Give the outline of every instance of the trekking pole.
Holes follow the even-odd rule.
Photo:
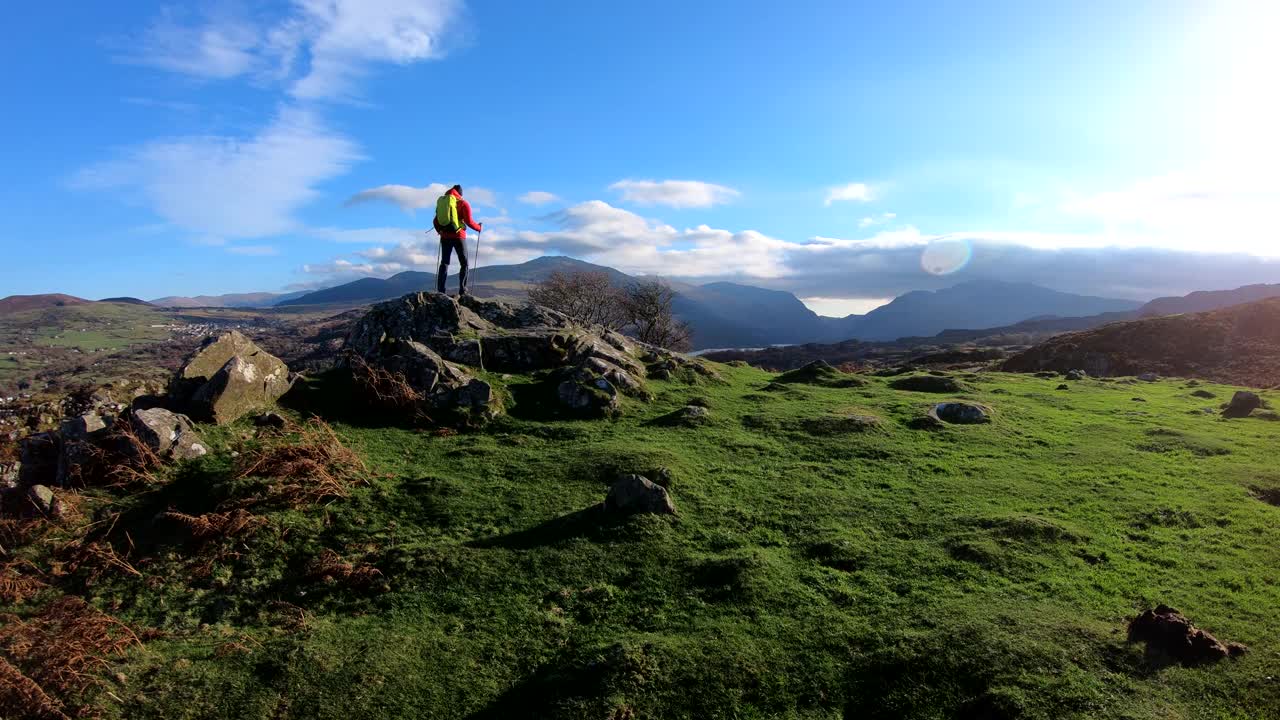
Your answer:
[[[436,271],[436,287],[438,292],[439,284],[439,276],[441,271],[442,253],[443,242],[437,242],[437,262],[435,267]],[[429,236],[431,231],[424,231]]]
[[[475,260],[474,267],[471,271],[471,279],[474,285],[476,275],[479,265],[480,242],[482,234],[482,230],[477,231],[476,243]]]

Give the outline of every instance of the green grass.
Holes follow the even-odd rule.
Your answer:
[[[229,479],[229,453],[246,428],[208,430],[215,451],[151,494],[113,499],[133,520],[146,583],[117,576],[88,589],[100,608],[167,633],[120,663],[127,680],[99,698],[108,716],[135,718],[1113,718],[1272,718],[1280,714],[1280,509],[1254,498],[1250,488],[1280,488],[1275,458],[1280,424],[1251,419],[1224,422],[1180,383],[1062,382],[996,374],[964,378],[964,396],[992,408],[992,424],[917,431],[906,424],[949,396],[893,390],[879,377],[858,388],[777,382],[760,370],[719,366],[724,383],[651,382],[653,403],[629,402],[617,421],[556,420],[525,407],[480,433],[441,437],[352,418],[339,432],[371,464],[372,485],[326,507],[270,512],[271,525],[246,543],[228,547],[207,578],[195,578],[187,551],[144,529],[157,510],[205,511],[242,489]],[[1201,627],[1252,649],[1243,659],[1198,668],[1161,667],[1125,641],[1125,623],[1140,610],[1162,602],[1177,607]],[[615,473],[668,468],[679,517],[607,522],[586,510],[602,500]],[[391,589],[381,594],[305,581],[301,568],[324,547],[373,564],[385,573]],[[712,410],[710,425],[684,429],[651,422],[696,398]],[[838,417],[879,417],[876,427],[843,433]],[[278,600],[306,609],[310,622],[294,628]],[[250,652],[217,652],[232,640]],[[1222,398],[1232,389],[1206,385]]]

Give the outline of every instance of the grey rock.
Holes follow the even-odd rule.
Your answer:
[[[696,405],[688,405],[658,419],[658,423],[675,427],[699,427],[710,423],[712,419],[711,413],[708,408]]]
[[[557,399],[562,406],[578,414],[600,417],[609,417],[617,414],[620,410],[620,402],[618,390],[605,378],[595,374],[585,368],[577,368],[565,373],[557,386]]]
[[[1087,379],[1089,375],[1085,370],[1079,369],[1068,370],[1065,376],[1067,380],[1075,381],[1079,381]]]
[[[130,417],[130,424],[138,438],[162,459],[188,459],[204,456],[207,452],[207,448],[200,439],[188,417],[160,408],[134,411]]]
[[[989,410],[979,404],[960,402],[949,402],[934,405],[929,411],[929,415],[943,422],[951,424],[979,424],[991,422]]]
[[[610,489],[605,501],[605,510],[619,515],[652,514],[676,515],[676,509],[666,489],[639,475],[629,474],[620,476]]]
[[[1237,391],[1233,396],[1227,408],[1222,411],[1223,418],[1241,418],[1249,416],[1253,410],[1263,407],[1263,403],[1260,397],[1256,393],[1247,391]]]
[[[55,494],[52,489],[44,485],[38,484],[28,488],[27,496],[32,505],[41,513],[47,515],[54,515],[59,505]]]
[[[59,433],[63,440],[86,440],[96,433],[105,429],[108,425],[100,415],[93,413],[87,413],[80,416],[64,421],[60,427]]]
[[[1137,379],[1144,382],[1156,382],[1159,380],[1159,376],[1155,373],[1151,372],[1148,372],[1137,375]]]

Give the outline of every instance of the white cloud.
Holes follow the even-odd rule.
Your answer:
[[[292,96],[306,100],[330,100],[354,97],[356,82],[376,63],[408,64],[445,55],[445,39],[462,13],[462,0],[293,0],[288,13],[270,22],[257,22],[223,13],[190,22],[170,10],[162,13],[137,42],[138,49],[123,55],[122,60],[206,79],[228,79],[247,75],[283,85]]]
[[[885,224],[897,218],[896,213],[885,212],[877,216],[871,216],[865,217],[859,220],[858,225],[859,229],[865,229],[876,225]]]
[[[1105,235],[1115,239],[1113,244],[1146,245],[1195,251],[1204,250],[1248,252],[1266,256],[1280,256],[1280,235],[1274,230],[1277,209],[1280,205],[1280,180],[1271,167],[1242,163],[1232,167],[1170,174],[1141,180],[1121,189],[1098,193],[1068,195],[1060,208],[1066,214],[1101,221]]]
[[[661,181],[624,179],[609,186],[609,190],[621,192],[623,201],[644,205],[662,205],[675,208],[699,208],[728,203],[740,195],[739,191],[720,185],[698,181],[676,180],[665,180]]]
[[[311,228],[306,231],[306,235],[339,243],[366,244],[387,244],[413,241],[428,233],[434,236],[434,232],[422,229],[385,227],[376,228],[345,229],[344,228]]]
[[[244,238],[274,236],[300,227],[294,213],[319,195],[316,185],[345,173],[361,157],[354,142],[327,129],[311,112],[285,107],[268,126],[252,137],[198,136],[158,140],[124,151],[120,158],[91,166],[78,173],[73,184],[86,189],[122,189],[173,225],[201,236]]]
[[[531,191],[522,195],[518,198],[520,202],[527,204],[538,206],[544,205],[556,202],[560,202],[560,198],[553,193],[542,191]]]
[[[829,188],[823,205],[830,206],[836,202],[850,201],[869,202],[874,198],[871,187],[864,183],[856,182],[841,186]]]
[[[273,256],[279,254],[278,249],[270,245],[245,245],[241,246],[231,246],[226,248],[227,252],[240,255],[251,256]]]
[[[438,198],[451,187],[440,183],[433,183],[425,187],[419,188],[404,185],[390,184],[368,189],[355,194],[345,202],[348,206],[377,201],[383,201],[393,203],[411,215],[414,211],[426,208],[434,208]],[[495,192],[482,187],[464,188],[464,196],[473,206],[496,207],[497,202]]]
[[[256,51],[263,39],[256,27],[238,20],[224,19],[206,22],[197,26],[184,26],[171,10],[166,9],[146,31],[137,46],[120,57],[125,62],[146,65],[173,72],[209,79],[228,79],[247,74],[259,66],[261,60]]]

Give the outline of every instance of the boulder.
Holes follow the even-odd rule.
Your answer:
[[[1144,382],[1156,382],[1159,380],[1159,376],[1155,373],[1151,372],[1145,372],[1137,376],[1137,379]]]
[[[409,340],[396,343],[394,351],[377,359],[378,363],[386,370],[403,376],[408,384],[420,393],[428,407],[443,410],[477,410],[486,411],[494,400],[491,385],[475,378],[459,367],[446,361],[429,347],[416,341]]]
[[[605,501],[605,509],[609,512],[624,516],[639,514],[655,514],[676,515],[676,509],[666,489],[642,476],[633,474],[627,474],[619,477],[610,489]]]
[[[206,339],[205,343],[188,358],[179,371],[171,388],[179,401],[185,401],[198,388],[211,379],[235,356],[262,352],[254,342],[237,330],[232,330],[219,336]]]
[[[1201,389],[1195,391],[1191,393],[1192,396],[1200,398],[1209,399],[1215,398],[1216,396],[1213,392],[1206,390]]]
[[[207,448],[195,432],[189,417],[160,408],[134,411],[130,416],[130,426],[139,439],[158,456],[164,459],[189,459],[202,456],[207,453]]]
[[[987,423],[991,421],[988,409],[978,404],[959,402],[949,402],[934,405],[929,411],[929,415],[942,422],[953,424],[978,424]]]
[[[191,395],[190,406],[192,414],[220,425],[228,424],[253,411],[272,406],[291,386],[288,369],[284,362],[264,351],[258,350],[234,355],[206,382]]]
[[[688,405],[659,418],[660,424],[676,427],[697,427],[705,425],[711,422],[711,413],[708,408],[698,405]]]
[[[1253,410],[1263,407],[1263,403],[1261,399],[1256,393],[1248,391],[1237,391],[1233,396],[1229,404],[1222,412],[1223,418],[1241,418],[1249,416]]]
[[[1067,380],[1078,381],[1087,379],[1089,376],[1085,370],[1079,369],[1069,370],[1065,375]]]
[[[89,466],[100,453],[94,441],[105,432],[107,425],[101,416],[93,413],[87,413],[63,422],[58,433],[60,438],[57,468],[55,474],[55,483],[60,487],[83,484],[82,468]]]

